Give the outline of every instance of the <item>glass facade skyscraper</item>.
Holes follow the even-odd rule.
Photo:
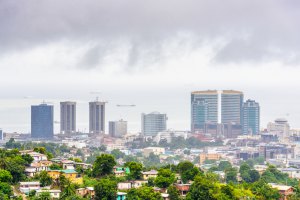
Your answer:
[[[248,99],[245,103],[243,103],[242,113],[243,113],[242,127],[243,125],[243,134],[257,134],[259,133],[260,125],[260,108],[259,103],[258,103],[253,100]]]
[[[191,104],[192,113],[191,111],[192,118],[192,122],[191,127],[192,132],[194,132],[198,130],[204,130],[204,126],[205,124],[208,120],[208,103],[204,100],[206,99],[195,99]]]
[[[141,116],[142,120],[142,134],[145,136],[156,136],[158,132],[164,131],[167,129],[167,125],[166,123],[167,119],[167,115],[165,114],[161,114],[157,112],[151,112],[153,113],[145,114],[143,112]]]
[[[232,123],[241,124],[242,122],[242,113],[243,97],[243,93],[239,91],[229,90],[223,90],[221,94],[221,123]]]
[[[52,139],[54,134],[53,131],[53,107],[54,106],[45,104],[41,104],[39,105],[35,105],[31,106],[31,137],[34,138],[48,139]]]
[[[198,130],[202,130],[204,129],[204,125],[206,122],[210,122],[217,123],[218,121],[218,101],[219,97],[218,92],[217,90],[207,90],[205,91],[195,91],[191,93],[191,131],[194,132]]]

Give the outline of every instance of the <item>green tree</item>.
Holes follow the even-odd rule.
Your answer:
[[[113,170],[113,168],[116,164],[116,162],[113,156],[108,154],[101,154],[101,155],[97,157],[95,162],[94,163],[92,171],[92,173],[94,177],[98,177],[106,175],[112,174]]]
[[[163,199],[160,193],[159,192],[155,192],[153,188],[151,187],[143,186],[137,189],[134,188],[129,190],[127,193],[126,198],[126,200],[161,200]]]
[[[99,151],[104,152],[108,149],[107,148],[105,145],[101,145],[99,148]]]
[[[6,170],[1,170],[0,168],[0,182],[2,182],[11,183],[13,179],[13,178],[10,172]]]
[[[228,169],[232,168],[232,166],[230,162],[226,161],[220,161],[219,165],[218,166],[218,170],[221,171],[226,171]]]
[[[32,199],[37,200],[51,200],[51,197],[49,192],[41,192],[39,195]]]
[[[97,185],[96,183],[95,190],[95,200],[115,200],[117,196],[117,183],[114,181],[104,178],[105,179],[100,179],[100,180]]]
[[[170,186],[175,180],[175,176],[173,172],[172,174],[172,171],[168,169],[160,169],[158,173],[158,175],[155,180],[155,185],[161,188],[166,188]]]
[[[167,190],[167,192],[169,195],[170,200],[180,200],[180,193],[178,189],[173,185],[170,185]]]
[[[10,185],[8,183],[0,182],[0,192],[4,194],[9,196],[12,195],[12,189]]]
[[[276,200],[280,198],[280,196],[279,192],[275,189],[271,188],[267,183],[262,180],[256,182],[251,185],[251,189],[254,195],[255,194],[257,198],[257,199],[270,200]]]
[[[225,171],[226,181],[228,183],[232,182],[233,183],[237,183],[237,170],[235,168],[232,168],[228,169]]]
[[[127,175],[127,177],[129,180],[133,180],[140,179],[142,174],[141,172],[143,168],[142,164],[137,162],[128,162],[123,166],[128,167],[129,167],[130,171],[130,174]]]
[[[61,170],[62,168],[59,164],[53,163],[53,164],[49,166],[51,170]]]
[[[214,197],[215,193],[214,192],[216,187],[214,183],[209,180],[208,180],[202,176],[196,176],[193,183],[190,188],[190,190],[187,195],[186,199],[189,200],[218,200]]]
[[[27,161],[26,162],[26,165],[29,166],[32,162],[34,160],[33,157],[28,154],[23,154],[25,155],[22,155],[23,160]]]
[[[181,176],[182,181],[185,183],[190,180],[193,180],[195,176],[199,174],[200,172],[198,168],[194,167],[194,164],[189,161],[183,161],[178,164],[177,169],[179,172]]]
[[[48,175],[47,171],[41,171],[38,175],[39,180],[42,187],[49,186],[51,185],[53,181],[51,177]]]
[[[124,153],[118,149],[113,149],[111,152],[111,153],[116,159],[123,158],[124,158],[125,154],[126,153]]]
[[[34,151],[42,154],[46,154],[46,148],[44,147],[36,147],[35,146]]]

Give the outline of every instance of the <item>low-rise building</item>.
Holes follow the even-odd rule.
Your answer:
[[[83,183],[83,179],[81,175],[77,172],[74,170],[71,169],[67,170],[51,170],[47,171],[48,175],[53,179],[58,179],[60,175],[62,175],[66,177],[68,179],[73,183],[77,184],[81,184]]]
[[[59,190],[54,190],[42,189],[38,189],[40,190],[36,190],[36,196],[38,196],[42,193],[45,192],[50,193],[50,197],[53,199],[59,199],[60,197],[60,195],[61,191]]]
[[[280,200],[287,200],[289,195],[293,194],[294,191],[292,186],[282,185],[281,185],[270,183],[269,185],[273,188],[278,190],[282,197],[281,196]]]
[[[21,192],[22,193],[27,194],[31,191],[34,190],[39,190],[40,188],[40,182],[20,182],[20,186],[19,188]]]
[[[198,156],[200,156],[200,165],[201,165],[203,164],[205,160],[219,160],[221,158],[220,154],[214,153],[202,153]]]
[[[150,178],[156,178],[158,174],[158,171],[154,170],[149,170],[151,171],[142,172],[143,178],[144,180],[148,180]]]
[[[165,148],[159,147],[146,147],[148,148],[144,148],[143,151],[143,156],[148,157],[150,157],[148,156],[152,153],[156,155],[165,154]]]

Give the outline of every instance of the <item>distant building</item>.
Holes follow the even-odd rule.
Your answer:
[[[248,99],[244,104],[243,102],[242,112],[243,120],[242,118],[243,134],[257,134],[259,133],[260,125],[260,107],[258,103],[253,100]]]
[[[202,132],[204,128],[204,124],[208,121],[208,108],[209,106],[205,99],[196,99],[191,102],[191,120],[192,118],[191,130],[193,133],[199,131],[201,131]]]
[[[109,124],[109,135],[112,137],[121,137],[127,134],[127,121],[125,121],[121,119],[122,120],[116,121],[110,121]]]
[[[237,138],[240,135],[242,135],[242,126],[241,124],[231,123],[224,123],[226,124],[222,124],[223,131],[223,135],[225,139],[233,138]]]
[[[64,102],[60,102],[60,132],[63,134],[71,134],[76,132],[76,102],[73,102],[68,101]]]
[[[217,123],[218,121],[218,101],[219,97],[218,92],[217,90],[208,90],[204,91],[195,91],[191,93],[191,129],[194,133],[197,129],[203,129],[204,127],[204,123],[206,122],[210,122]]]
[[[179,131],[169,130],[165,130],[167,131],[157,132],[159,133],[155,136],[153,142],[154,140],[157,144],[158,143],[162,141],[166,141],[165,142],[169,143],[171,142],[173,138],[177,137],[181,137],[185,139],[187,139],[189,135],[190,134],[186,131]]]
[[[222,157],[218,154],[216,153],[202,153],[198,156],[200,157],[199,163],[200,161],[200,165],[202,165],[205,161],[206,160],[218,160]]]
[[[152,153],[156,155],[166,154],[165,153],[165,148],[159,147],[146,147],[148,148],[144,148],[143,151],[143,156],[148,157],[150,157],[148,156]]]
[[[221,123],[232,123],[241,124],[242,120],[242,116],[241,114],[242,110],[243,98],[243,93],[239,91],[229,90],[223,90],[221,94]]]
[[[3,133],[2,129],[0,129],[0,140],[4,140]]]
[[[153,113],[145,114],[143,112],[141,116],[142,120],[142,134],[145,136],[156,136],[158,132],[165,131],[167,128],[167,115],[165,114],[161,114],[158,112],[151,112]]]
[[[95,101],[93,102],[89,102],[89,131],[90,133],[99,134],[104,134],[105,132],[105,102]]]
[[[278,118],[280,119],[276,119],[275,122],[269,122],[267,126],[267,128],[268,132],[272,133],[276,133],[279,138],[279,139],[283,140],[282,139],[289,137],[290,126],[287,120],[283,118]]]
[[[48,139],[52,139],[54,134],[53,131],[53,105],[41,104],[39,105],[35,105],[31,106],[31,137],[34,138]]]

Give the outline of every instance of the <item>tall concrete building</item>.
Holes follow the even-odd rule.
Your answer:
[[[141,117],[142,125],[142,134],[145,136],[156,136],[158,132],[165,131],[167,128],[167,116],[166,114],[162,114],[158,112],[151,112],[153,113],[146,114],[142,113]]]
[[[125,121],[122,119],[118,121],[110,121],[109,124],[109,135],[112,137],[119,137],[119,138],[127,134],[127,121]]]
[[[0,129],[0,140],[3,140],[4,138],[2,129]]]
[[[232,123],[241,124],[242,122],[242,114],[243,97],[243,93],[239,91],[229,90],[223,90],[221,94],[221,123]]]
[[[104,134],[105,132],[105,104],[106,102],[95,101],[93,102],[89,102],[89,131],[90,133],[99,134]]]
[[[243,134],[258,134],[260,129],[260,108],[259,103],[258,103],[253,100],[248,99],[244,104],[243,102],[242,113],[242,120]]]
[[[76,102],[67,101],[65,102],[60,102],[60,132],[63,134],[71,134],[76,132]]]
[[[53,122],[54,116],[53,105],[41,104],[39,105],[35,105],[31,106],[31,137],[33,138],[48,139],[52,139],[54,134],[53,131]]]

